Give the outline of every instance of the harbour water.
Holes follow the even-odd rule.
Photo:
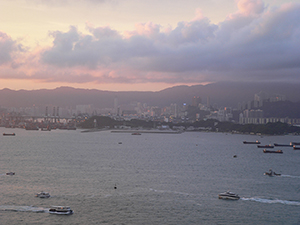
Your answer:
[[[165,224],[300,224],[300,152],[288,147],[278,147],[273,150],[283,149],[283,154],[265,154],[255,145],[246,145],[241,142],[259,140],[263,144],[299,142],[300,136],[264,136],[195,132],[187,132],[180,134],[160,134],[150,133],[139,135],[132,135],[128,133],[113,133],[109,131],[82,133],[78,130],[72,131],[59,130],[45,131],[28,131],[20,129],[10,129],[0,128],[1,133],[16,133],[16,136],[0,136],[0,224],[122,224],[126,225]],[[74,210],[74,215],[50,215],[47,210],[54,205],[68,205]],[[228,190],[237,193],[242,199],[235,201],[218,199],[218,194]],[[50,192],[51,197],[47,199],[36,198],[35,194],[41,191]],[[282,176],[270,177],[263,174],[271,168]],[[16,172],[13,176],[5,175],[9,171]]]

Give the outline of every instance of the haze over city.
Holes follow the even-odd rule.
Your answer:
[[[260,82],[299,82],[300,60],[300,0],[289,1],[279,0],[218,0],[200,1],[190,0],[168,1],[138,1],[134,0],[124,1],[93,0],[85,1],[54,0],[50,1],[34,0],[2,0],[0,6],[0,89],[7,88],[15,90],[50,89],[65,86],[79,88],[118,91],[158,91],[171,86],[205,84],[221,81]]]

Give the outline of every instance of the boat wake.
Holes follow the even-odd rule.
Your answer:
[[[281,177],[294,178],[300,179],[300,176],[286,175],[281,175]]]
[[[49,212],[49,208],[38,207],[32,206],[22,206],[6,205],[0,205],[0,211],[7,211],[24,212],[31,212],[40,213]]]
[[[251,197],[253,198],[241,198],[241,200],[248,201],[253,201],[262,203],[271,204],[276,204],[293,205],[300,206],[300,201],[291,201],[287,200],[271,199],[266,199],[255,197]]]
[[[188,196],[193,195],[193,194],[181,192],[171,191],[162,190],[158,190],[150,188],[149,190],[154,192],[161,193],[167,193],[181,195]]]

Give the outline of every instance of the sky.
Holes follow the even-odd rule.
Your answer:
[[[283,82],[300,83],[300,0],[147,0],[0,0],[0,89],[7,88],[15,90],[23,89],[27,90],[48,89],[64,86],[79,88],[118,91],[158,91],[172,86],[206,84],[220,81],[261,82]]]

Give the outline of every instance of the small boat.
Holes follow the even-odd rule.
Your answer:
[[[49,209],[49,213],[54,214],[65,215],[69,215],[74,213],[73,210],[71,210],[69,206],[53,206]]]
[[[3,133],[3,136],[15,136],[15,133]]]
[[[274,146],[285,147],[293,147],[293,145],[287,144],[280,144],[274,143]]]
[[[258,141],[253,141],[255,142],[249,141],[243,141],[243,144],[260,144],[262,142]]]
[[[282,155],[283,151],[281,150],[277,150],[271,151],[273,150],[268,150],[264,149],[263,152],[266,153],[281,153]]]
[[[264,175],[273,176],[281,176],[281,174],[276,173],[273,171],[271,170],[273,169],[269,169],[269,172],[265,172]]]
[[[141,133],[135,132],[136,133],[132,133],[132,135],[141,135]]]
[[[300,150],[300,147],[297,147],[295,144],[293,147],[294,150]]]
[[[6,175],[11,175],[9,176],[15,175],[15,172],[7,172]]]
[[[49,198],[50,196],[51,195],[47,192],[41,191],[41,192],[36,194],[36,197],[43,198]]]
[[[257,148],[274,148],[274,146],[273,146],[269,144],[270,145],[257,145]]]
[[[228,191],[227,191],[223,193],[221,193],[218,195],[219,199],[224,199],[233,200],[237,200],[241,198],[236,194],[232,192]]]

